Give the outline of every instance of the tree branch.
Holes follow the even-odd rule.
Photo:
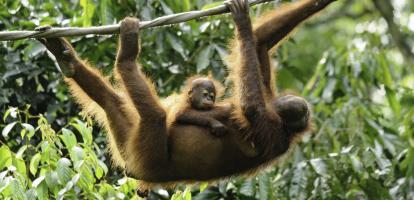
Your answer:
[[[409,62],[414,63],[414,54],[411,50],[410,46],[407,42],[407,37],[404,33],[400,31],[400,27],[395,23],[394,18],[394,9],[390,1],[388,0],[372,0],[373,3],[381,15],[385,20],[387,24],[388,28],[388,31],[391,36],[392,39],[395,44],[400,51]]]
[[[0,41],[15,40],[23,39],[28,38],[44,38],[57,37],[76,36],[80,36],[90,34],[102,35],[119,34],[119,24],[111,25],[80,28],[80,27],[52,28],[44,31],[0,31]],[[192,11],[186,12],[163,16],[150,21],[144,21],[140,22],[140,28],[144,29],[152,27],[161,26],[179,23],[202,17],[222,14],[224,13],[228,13],[229,11],[225,5],[221,5],[206,10],[196,11]],[[252,5],[268,2],[273,0],[249,0],[249,4]]]

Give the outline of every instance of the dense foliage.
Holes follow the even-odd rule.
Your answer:
[[[283,161],[277,165],[249,178],[238,177],[209,184],[181,185],[174,190],[159,189],[150,192],[150,198],[159,199],[333,199],[411,199],[414,195],[414,64],[408,50],[400,43],[414,44],[414,3],[408,0],[391,1],[394,8],[392,25],[387,19],[387,13],[380,12],[374,4],[376,0],[348,1],[341,0],[302,27],[275,53],[278,75],[276,84],[280,90],[292,90],[305,96],[313,106],[314,125],[312,133]],[[137,184],[134,179],[126,178],[121,171],[112,167],[106,149],[105,133],[88,118],[80,117],[78,108],[73,102],[58,70],[39,42],[27,39],[18,41],[0,43],[0,131],[0,199],[125,199],[138,198],[135,189]],[[187,76],[198,73],[205,74],[210,73],[227,84],[225,78],[227,71],[222,59],[227,53],[226,44],[233,34],[233,28],[228,16],[224,15],[195,20],[177,25],[143,30],[142,35],[142,52],[140,60],[146,73],[156,82],[160,95],[164,96],[178,90]],[[33,30],[37,25],[70,26],[86,26],[118,23],[126,15],[140,16],[142,21],[169,14],[198,9],[214,4],[212,0],[193,1],[187,0],[148,0],[144,1],[122,0],[26,0],[22,1],[0,0],[0,30]],[[116,50],[117,36],[86,36],[71,38],[78,52],[110,77]],[[252,17],[276,6],[279,2],[255,7]]]

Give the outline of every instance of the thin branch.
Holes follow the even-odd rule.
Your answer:
[[[394,20],[394,9],[390,1],[388,0],[373,0],[373,2],[375,6],[381,15],[385,20],[387,24],[388,28],[388,31],[391,36],[391,38],[397,47],[404,56],[406,60],[410,62],[410,63],[414,63],[414,53],[411,49],[411,47],[407,39],[408,36],[401,31],[399,26]]]
[[[119,23],[114,25],[110,25],[90,27],[85,28],[75,27],[57,28],[53,28],[43,31],[0,31],[0,41],[15,40],[23,39],[28,38],[44,38],[57,37],[76,36],[80,36],[90,34],[102,35],[119,34]],[[152,27],[161,26],[179,23],[202,17],[222,14],[224,13],[228,13],[229,11],[225,5],[221,5],[205,10],[184,12],[170,15],[163,16],[150,21],[144,21],[140,22],[140,28],[144,29]],[[249,4],[252,5],[268,2],[273,0],[249,0]]]

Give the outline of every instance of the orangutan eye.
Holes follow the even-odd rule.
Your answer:
[[[206,98],[209,94],[207,90],[204,90],[203,93],[203,94]]]

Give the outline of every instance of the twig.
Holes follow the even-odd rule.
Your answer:
[[[397,47],[404,56],[405,59],[411,63],[414,63],[414,52],[410,49],[412,48],[407,39],[409,37],[400,30],[401,29],[397,23],[395,23],[394,18],[394,9],[392,3],[387,0],[373,0],[373,2],[375,6],[381,15],[385,20],[387,24],[388,28],[388,31],[391,36],[391,38],[394,42]]]
[[[76,36],[80,36],[90,34],[102,35],[119,34],[119,24],[111,25],[88,27],[81,28],[81,27],[53,28],[43,31],[0,31],[0,41],[15,40],[23,39],[28,38],[44,38],[57,37]],[[202,17],[222,14],[224,13],[228,13],[229,11],[225,5],[221,5],[206,10],[196,11],[192,11],[186,12],[163,16],[150,21],[140,21],[140,28],[144,29],[157,26],[161,26],[179,23]],[[249,0],[249,4],[252,5],[268,2],[273,0]]]

